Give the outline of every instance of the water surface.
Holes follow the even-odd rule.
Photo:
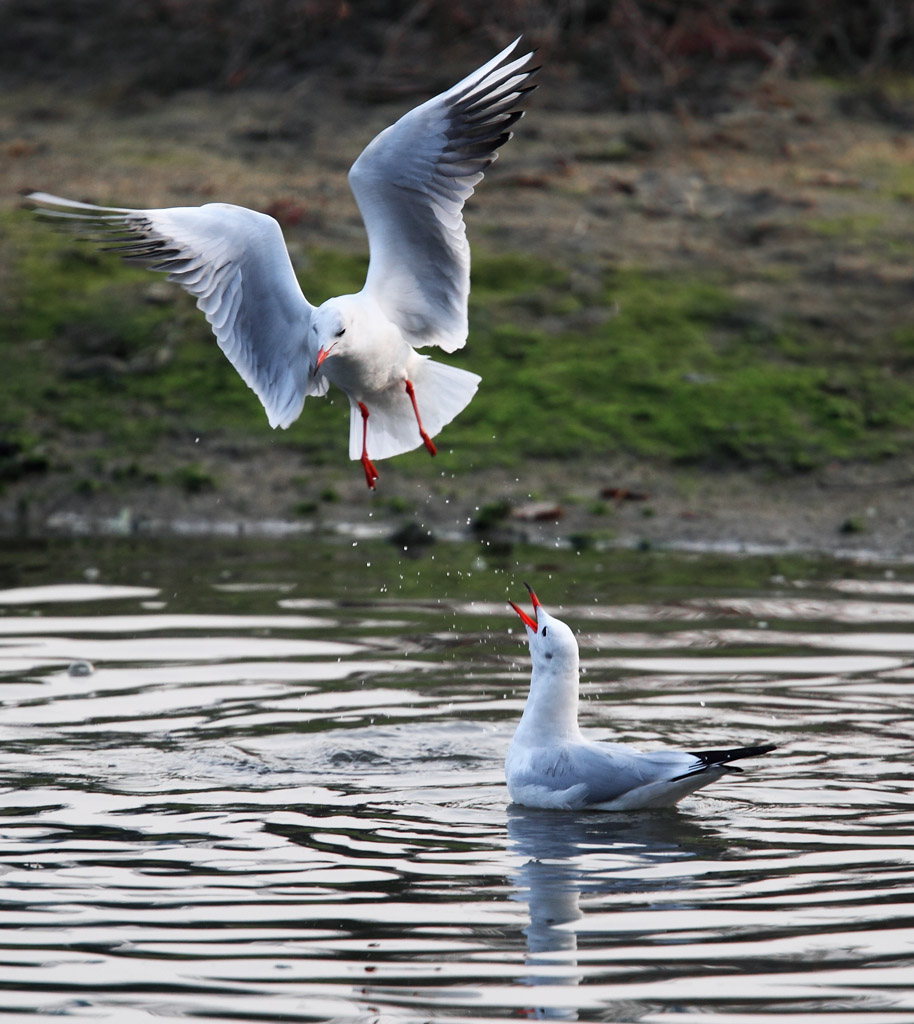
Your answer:
[[[914,707],[914,572],[910,568],[818,561],[518,550],[494,559],[475,545],[437,545],[415,560],[383,542],[309,539],[305,542],[83,542],[8,546],[0,559],[0,872],[0,1019],[271,1021],[406,1024],[539,1018],[586,1021],[809,1021],[909,1022],[914,1018]],[[580,632],[584,670],[584,724],[606,739],[695,748],[775,741],[781,748],[666,811],[574,814],[509,807],[501,761],[525,699],[529,661],[506,597],[523,598],[523,580]]]

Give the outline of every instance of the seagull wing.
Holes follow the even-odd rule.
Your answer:
[[[715,751],[689,752],[668,748],[645,752],[626,745],[601,742],[586,742],[568,748],[567,776],[587,786],[586,803],[592,805],[614,805],[619,809],[647,806],[665,806],[717,778],[726,771],[741,771],[728,763],[734,760],[764,754],[777,748],[772,744]]]
[[[517,41],[452,88],[412,110],[381,133],[368,145],[351,168],[349,179],[369,236],[370,260],[365,289],[414,346],[437,345],[449,352],[464,346],[468,331],[467,310],[470,258],[462,212],[463,205],[497,155],[497,149],[511,137],[510,128],[523,114],[513,108],[534,86],[526,84],[536,69],[524,69],[532,53],[509,60]]]
[[[102,231],[95,239],[127,259],[143,262],[151,269],[161,271],[195,297],[224,353],[264,406],[271,426],[288,427],[300,415],[307,394],[324,394],[328,381],[321,375],[314,377],[317,353],[310,350],[309,326],[313,309],[298,285],[279,224],[271,217],[236,205],[212,204],[196,207],[144,210],[94,206],[43,193],[33,193],[27,197],[47,214],[91,223]]]

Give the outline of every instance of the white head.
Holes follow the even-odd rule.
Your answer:
[[[530,586],[525,584],[530,594],[535,618],[531,617],[513,602],[509,602],[525,624],[533,668],[530,693],[523,716],[539,719],[538,725],[560,733],[577,732],[577,716],[579,669],[579,655],[576,637],[568,625],[547,613]]]
[[[328,357],[344,357],[350,354],[356,341],[357,335],[354,325],[356,309],[354,303],[350,302],[351,296],[340,296],[326,300],[313,312],[310,325],[312,350],[317,350],[317,367],[319,368]]]

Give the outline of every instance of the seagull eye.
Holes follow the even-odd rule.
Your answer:
[[[547,634],[548,627],[544,626],[542,630],[542,636],[545,638]]]
[[[344,327],[338,330],[334,336],[338,338],[342,336],[346,333],[346,328]]]

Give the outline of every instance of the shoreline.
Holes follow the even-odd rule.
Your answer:
[[[776,479],[750,471],[699,472],[621,463],[596,475],[585,467],[553,464],[521,477],[510,471],[493,471],[429,480],[387,470],[376,493],[367,492],[356,464],[349,473],[324,469],[309,477],[309,500],[300,500],[301,512],[290,513],[292,466],[274,450],[253,481],[243,465],[236,465],[233,480],[193,495],[171,487],[124,487],[113,493],[75,496],[62,479],[57,493],[46,487],[39,499],[26,481],[10,487],[0,499],[0,534],[5,540],[135,536],[182,539],[203,537],[280,539],[315,535],[392,541],[407,547],[435,543],[474,542],[506,551],[517,544],[597,553],[610,550],[646,550],[745,556],[786,554],[896,563],[914,562],[914,524],[909,511],[914,500],[914,464],[893,462],[879,466],[832,466],[812,474]]]

